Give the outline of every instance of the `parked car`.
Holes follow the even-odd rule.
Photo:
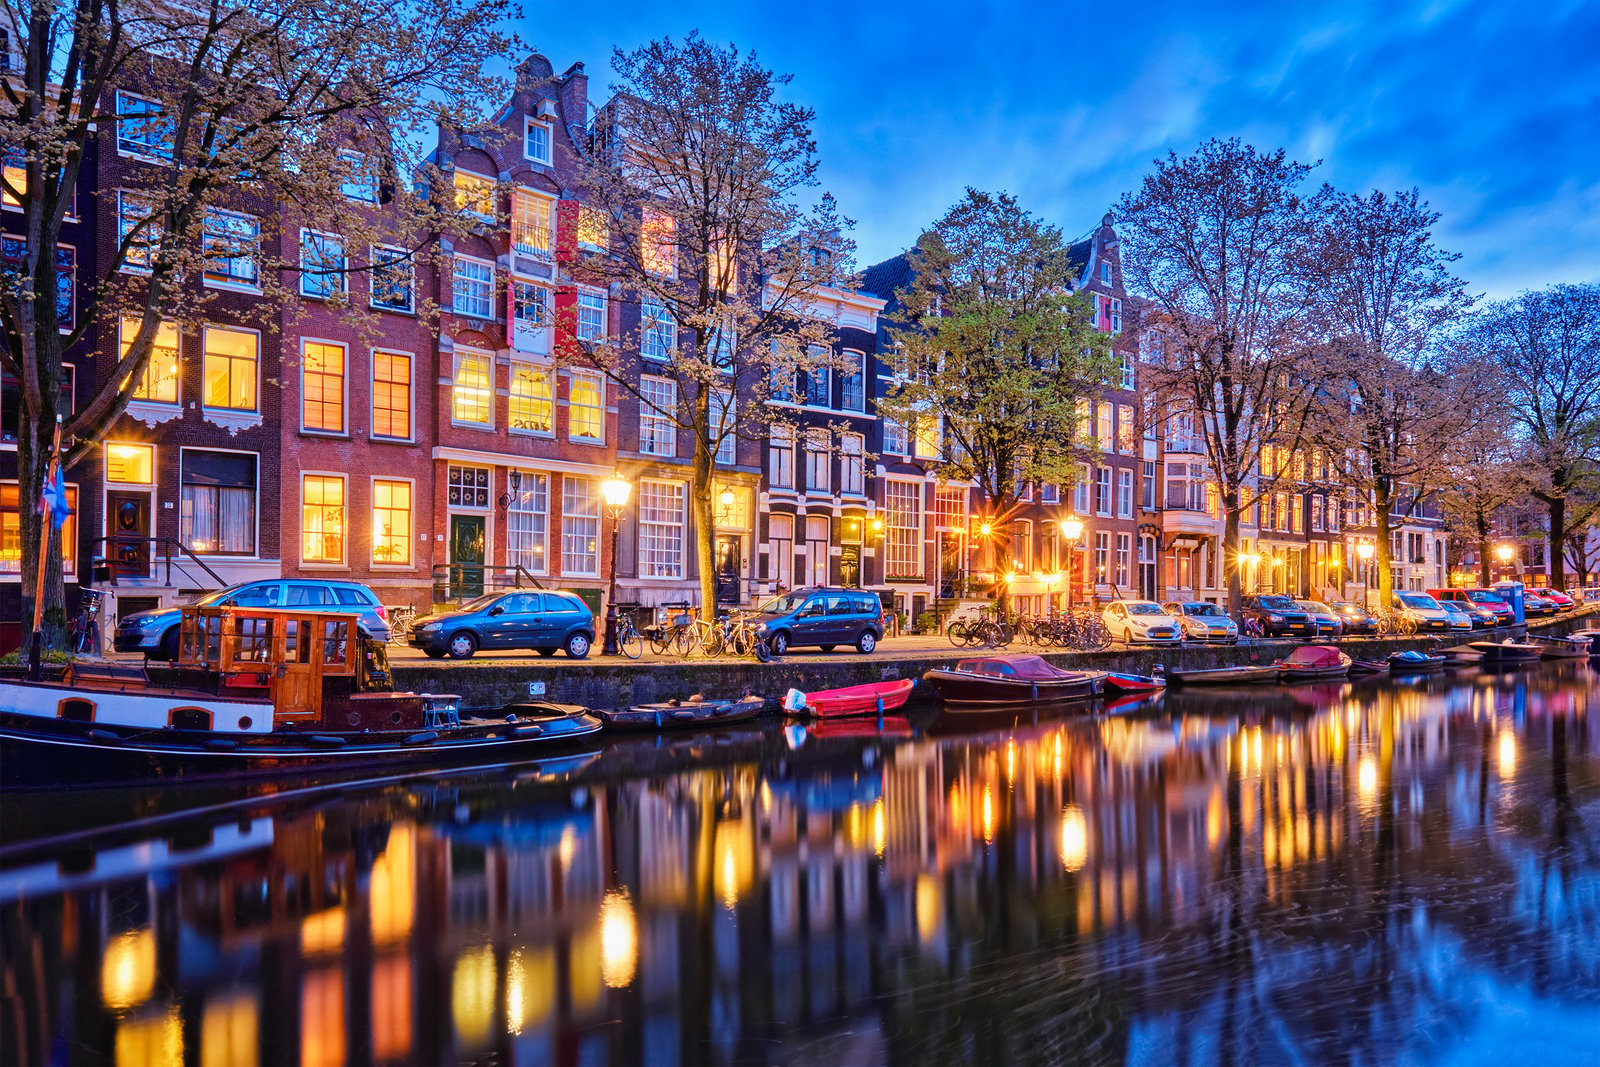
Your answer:
[[[1451,618],[1440,606],[1439,602],[1425,592],[1395,592],[1392,598],[1392,607],[1400,619],[1415,625],[1415,632],[1450,632],[1452,628]]]
[[[1510,605],[1495,591],[1483,588],[1466,588],[1464,589],[1427,589],[1428,594],[1438,600],[1448,599],[1468,602],[1475,606],[1489,611],[1495,615],[1499,626],[1514,622],[1514,612]]]
[[[1451,600],[1447,601],[1436,601],[1440,607],[1451,619],[1451,627],[1453,631],[1471,631],[1478,628],[1480,624],[1465,602]]]
[[[351,613],[359,616],[358,634],[383,643],[391,636],[386,609],[372,590],[362,583],[346,580],[299,578],[266,580],[236,584],[201,596],[186,606],[221,606],[302,608],[309,611]],[[113,637],[113,647],[118,652],[142,652],[155,661],[177,659],[182,605],[131,613],[122,617]]]
[[[1184,640],[1213,643],[1236,644],[1239,636],[1237,625],[1223,611],[1218,605],[1208,602],[1170,602],[1162,605],[1164,611],[1177,620]]]
[[[819,587],[798,589],[776,597],[763,604],[754,619],[757,633],[766,639],[773,654],[782,656],[791,647],[812,646],[827,652],[840,645],[852,645],[862,654],[872,653],[884,634],[883,604],[877,596],[859,590]]]
[[[1375,634],[1377,630],[1377,619],[1363,605],[1348,601],[1331,601],[1326,604],[1339,618],[1347,635],[1364,634]]]
[[[1548,616],[1556,614],[1558,609],[1556,604],[1542,595],[1543,591],[1537,593],[1530,589],[1523,592],[1525,616],[1530,618]]]
[[[1161,605],[1153,601],[1133,600],[1115,600],[1106,605],[1102,612],[1102,620],[1114,638],[1130,644],[1143,643],[1175,644],[1180,641],[1182,632],[1178,620],[1164,611]]]
[[[1314,623],[1306,612],[1298,606],[1293,598],[1282,594],[1248,595],[1242,598],[1241,613],[1246,621],[1254,620],[1258,625],[1263,636],[1269,637],[1284,636],[1310,636],[1313,632]]]
[[[1576,606],[1576,602],[1572,596],[1561,590],[1541,588],[1537,590],[1538,594],[1547,600],[1551,601],[1557,606],[1558,610],[1570,610]]]
[[[532,649],[547,657],[562,649],[575,660],[587,657],[595,638],[595,619],[588,605],[571,592],[518,590],[485,594],[453,611],[420,617],[414,621],[408,642],[431,658],[468,658],[481,649]]]
[[[1321,602],[1309,600],[1296,600],[1297,606],[1307,614],[1315,627],[1314,636],[1340,637],[1343,633],[1343,623],[1339,616],[1327,605]]]

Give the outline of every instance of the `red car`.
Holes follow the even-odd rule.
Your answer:
[[[1565,592],[1553,589],[1540,588],[1534,591],[1547,600],[1554,602],[1560,610],[1572,610],[1576,605],[1575,600]]]
[[[1515,614],[1510,605],[1493,590],[1480,588],[1468,589],[1428,589],[1428,593],[1438,599],[1450,599],[1466,602],[1477,607],[1488,609],[1494,613],[1501,625],[1509,624],[1515,622]]]

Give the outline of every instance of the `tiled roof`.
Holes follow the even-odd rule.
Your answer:
[[[898,305],[895,295],[896,291],[910,285],[913,275],[909,253],[902,253],[889,259],[865,268],[861,276],[861,287],[864,291],[889,301],[891,308]]]

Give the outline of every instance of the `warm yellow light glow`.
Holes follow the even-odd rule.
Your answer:
[[[1012,784],[1015,778],[1016,746],[1014,739],[1008,739],[1006,749],[1006,778],[1008,785]]]
[[[1356,546],[1356,551],[1359,557],[1364,561],[1370,560],[1375,551],[1374,547],[1369,543],[1363,543]]]
[[[1075,872],[1081,869],[1086,862],[1088,853],[1088,828],[1085,814],[1077,804],[1068,804],[1062,811],[1061,846],[1061,857],[1064,868],[1069,872]]]
[[[344,907],[336,907],[304,917],[301,924],[301,950],[306,956],[338,951],[345,943],[346,919]]]
[[[551,1017],[555,1004],[556,961],[552,950],[548,947],[527,951],[517,949],[512,952],[507,965],[507,1028],[512,1035],[520,1035],[525,1028],[531,1025],[541,1025]]]
[[[1509,544],[1501,544],[1496,549],[1496,553],[1499,559],[1503,563],[1509,563],[1513,557],[1515,552],[1514,548]]]
[[[872,520],[871,526],[874,533],[880,533],[883,529],[883,523],[881,519],[875,519]]]
[[[374,961],[371,974],[372,1050],[373,1059],[379,1062],[407,1059],[411,1051],[413,1008],[411,958],[402,952],[380,957]]]
[[[719,502],[724,509],[731,508],[735,500],[735,495],[731,490],[723,489],[719,496]]]
[[[992,532],[992,528],[991,524],[987,522],[980,523],[979,530],[981,536],[989,536]]]
[[[739,900],[748,890],[753,879],[754,853],[751,824],[735,819],[718,821],[714,833],[715,865],[713,869],[714,892],[728,910],[734,910]]]
[[[1361,757],[1358,766],[1358,788],[1360,795],[1363,799],[1370,799],[1376,795],[1378,781],[1378,770],[1376,761],[1371,755]]]
[[[414,850],[415,826],[409,823],[396,823],[391,825],[385,851],[374,863],[370,882],[369,903],[372,941],[379,946],[396,943],[408,937],[412,925],[415,907],[415,871]]]
[[[1069,542],[1076,542],[1083,532],[1083,522],[1075,517],[1070,517],[1061,523],[1060,529],[1064,538]]]
[[[242,994],[226,998],[207,1000],[202,1016],[200,1042],[201,1046],[200,1067],[253,1067],[258,1061],[259,1008],[255,996]]]
[[[873,809],[873,842],[875,854],[880,857],[884,854],[886,842],[885,803],[881,797],[874,802]]]
[[[992,842],[994,834],[994,808],[991,787],[985,782],[981,803],[983,839],[987,842]]]
[[[938,933],[942,916],[942,905],[939,883],[934,875],[925,872],[918,875],[916,881],[915,900],[916,920],[919,939],[924,943],[931,941]]]
[[[1058,781],[1062,778],[1064,771],[1064,758],[1063,743],[1061,733],[1056,733],[1054,740],[1054,750],[1052,760],[1052,767],[1053,777]]]
[[[153,990],[155,978],[156,954],[154,931],[147,928],[120,934],[105,949],[102,964],[102,1001],[110,1011],[123,1011],[147,1000]]]
[[[558,857],[563,874],[569,871],[576,851],[577,834],[571,825],[563,828],[558,844]]]
[[[465,951],[456,961],[452,982],[452,1013],[457,1036],[462,1045],[472,1048],[482,1048],[487,1042],[494,1015],[497,978],[492,946],[485,945]]]
[[[600,488],[603,499],[608,507],[619,508],[627,503],[631,490],[631,484],[621,477],[620,473],[615,473],[602,482]]]
[[[124,1020],[117,1028],[115,1040],[115,1062],[118,1067],[182,1067],[184,1060],[184,1048],[182,1019],[179,1007],[172,1004],[163,1015]]]
[[[1255,727],[1252,734],[1253,748],[1253,757],[1255,765],[1258,771],[1262,768],[1263,743],[1261,727]]]
[[[633,982],[637,961],[637,928],[633,904],[626,890],[614,890],[606,894],[601,907],[601,962],[602,978],[606,985],[615,988],[624,988]]]
[[[1499,775],[1503,778],[1510,777],[1515,771],[1517,751],[1515,734],[1509,729],[1500,730],[1497,740],[1497,759]]]
[[[343,1067],[346,1061],[344,979],[342,967],[326,967],[307,973],[303,980],[300,999],[300,1021],[301,1067]]]

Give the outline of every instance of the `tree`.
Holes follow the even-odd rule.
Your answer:
[[[1236,139],[1211,139],[1185,159],[1170,153],[1135,191],[1120,198],[1116,212],[1125,273],[1153,306],[1143,325],[1162,333],[1166,355],[1148,366],[1147,378],[1168,414],[1191,417],[1204,446],[1224,512],[1223,548],[1230,605],[1236,616],[1240,608],[1239,530],[1242,513],[1276,486],[1289,464],[1260,469],[1264,450],[1270,446],[1291,453],[1303,445],[1316,384],[1307,346],[1307,306],[1302,274],[1311,228],[1308,209],[1296,191],[1311,167],[1287,159],[1283,149],[1264,154]]]
[[[810,314],[812,299],[840,279],[852,249],[830,196],[806,205],[801,194],[817,185],[812,110],[778,99],[791,77],[763,68],[754,54],[711,43],[692,33],[679,43],[667,37],[613,56],[614,96],[596,118],[594,144],[576,180],[587,217],[608,228],[607,255],[588,257],[573,273],[593,282],[618,286],[641,304],[641,323],[629,346],[589,346],[570,336],[559,346],[562,359],[597,368],[648,411],[668,420],[694,443],[689,491],[702,605],[715,604],[713,481],[715,456],[725,441],[763,432],[775,414],[763,404],[779,383],[807,364],[809,345],[830,343],[827,326]],[[672,381],[675,402],[664,407],[642,391],[637,367],[627,354],[650,347],[671,353],[649,372]],[[737,407],[734,397],[756,400]]]
[[[448,227],[455,209],[413,194],[405,181],[423,161],[417,146],[434,120],[472,125],[470,101],[488,98],[497,82],[481,74],[482,65],[514,43],[493,28],[509,10],[506,0],[423,0],[398,6],[373,0],[256,0],[249,4],[212,0],[186,5],[121,5],[112,0],[6,0],[6,19],[23,62],[1,78],[0,144],[7,153],[2,189],[20,212],[6,220],[21,228],[0,270],[0,318],[7,335],[0,362],[20,383],[18,471],[23,559],[36,559],[41,549],[41,520],[36,508],[57,414],[64,416],[63,463],[74,463],[92,452],[140,384],[161,320],[190,317],[211,299],[198,279],[215,256],[247,257],[259,266],[259,286],[268,298],[287,295],[282,275],[303,265],[270,259],[278,235],[300,225],[342,234],[349,255],[332,258],[317,269],[326,275],[371,267],[355,252]],[[125,200],[113,251],[98,257],[97,277],[79,277],[77,321],[63,333],[54,250],[76,194],[92,137],[104,150],[137,156],[148,164],[148,182]],[[60,405],[63,354],[124,314],[139,320],[136,335],[120,354],[102,353],[95,389],[69,413]],[[41,597],[53,624],[45,629],[52,644],[60,643],[63,597],[60,543],[52,538],[42,591],[31,568],[22,569],[23,599]],[[238,206],[260,218],[256,234],[207,229],[208,208]]]
[[[1375,516],[1380,605],[1389,605],[1392,594],[1391,511],[1403,498],[1412,509],[1420,501],[1422,488],[1443,472],[1446,452],[1440,446],[1471,428],[1477,406],[1460,390],[1475,380],[1472,376],[1451,377],[1440,365],[1442,335],[1471,303],[1463,282],[1447,269],[1460,255],[1441,251],[1433,243],[1430,231],[1439,218],[1414,189],[1390,197],[1378,190],[1365,197],[1338,193],[1324,186],[1304,277],[1318,326],[1328,339],[1321,349],[1314,436],[1333,456],[1343,455],[1344,483],[1362,493]]]
[[[1497,401],[1503,390],[1494,368],[1461,355],[1451,373],[1458,381],[1474,374],[1479,380],[1458,392],[1458,398],[1449,402],[1462,404],[1468,416],[1465,426],[1451,437],[1438,442],[1441,460],[1439,503],[1453,541],[1473,544],[1476,550],[1480,586],[1488,586],[1492,580],[1491,567],[1492,539],[1497,515],[1525,492],[1522,472],[1515,455],[1516,447]]]
[[[1477,317],[1469,332],[1470,341],[1498,365],[1505,381],[1504,413],[1517,428],[1528,456],[1531,494],[1546,506],[1552,587],[1565,585],[1565,543],[1600,513],[1600,283],[1558,285],[1492,304]]]
[[[964,198],[939,219],[911,253],[912,281],[898,296],[903,308],[891,327],[895,388],[878,403],[880,413],[905,425],[913,437],[945,435],[937,471],[942,478],[970,480],[981,493],[995,531],[1004,531],[1027,486],[1075,482],[1084,450],[1080,401],[1111,381],[1110,335],[1096,330],[1088,293],[1073,294],[1074,274],[1062,232],[1023,209],[1013,196],[968,189]],[[1005,547],[1005,533],[997,532],[997,547]]]

